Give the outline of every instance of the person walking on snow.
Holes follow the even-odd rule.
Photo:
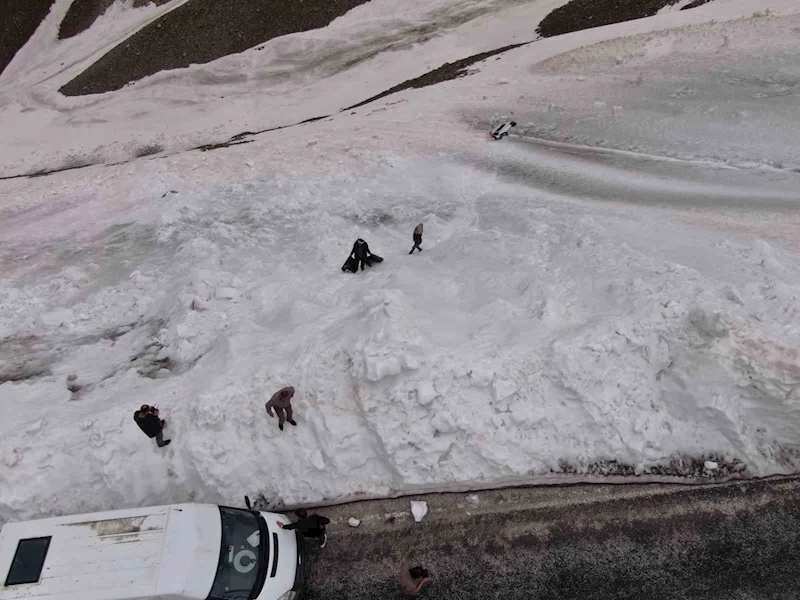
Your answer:
[[[420,246],[422,242],[423,228],[423,224],[421,223],[414,228],[413,237],[414,245],[409,253],[412,254],[415,249],[422,251]]]
[[[290,386],[282,389],[275,393],[265,405],[267,413],[271,417],[275,416],[272,411],[273,407],[277,414],[279,421],[279,429],[284,430],[284,422],[288,421],[293,426],[297,425],[293,418],[293,412],[291,404],[291,400],[295,392],[294,387]]]
[[[134,420],[143,432],[150,438],[155,438],[157,443],[158,447],[163,447],[171,443],[171,439],[163,440],[163,429],[167,421],[159,419],[159,412],[158,408],[144,404],[134,414]]]
[[[316,538],[319,540],[320,548],[324,548],[327,542],[326,525],[330,523],[329,519],[320,515],[316,514],[309,515],[306,509],[301,508],[294,512],[300,519],[292,524],[285,525],[279,521],[278,526],[286,530],[298,530],[305,538]]]
[[[401,568],[398,578],[402,593],[406,596],[417,596],[422,587],[429,581],[429,572],[421,566],[411,567],[410,564],[404,564]]]

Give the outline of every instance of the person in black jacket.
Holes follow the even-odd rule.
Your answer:
[[[301,508],[294,512],[300,518],[296,522],[286,525],[278,521],[278,526],[286,530],[298,530],[305,538],[317,538],[320,544],[320,548],[324,548],[327,542],[327,536],[325,531],[326,525],[330,523],[329,519],[320,515],[315,514],[309,515],[306,509]]]
[[[159,419],[159,409],[145,404],[140,407],[140,410],[134,413],[134,420],[144,433],[150,438],[155,438],[159,448],[170,444],[171,440],[163,440],[163,429],[166,423],[164,420]]]
[[[350,257],[354,257],[355,261],[355,268],[353,272],[357,272],[359,264],[362,271],[364,270],[364,267],[368,258],[371,254],[369,247],[365,240],[360,238],[355,241]]]
[[[342,267],[343,272],[349,271],[353,273],[358,272],[359,263],[363,272],[365,266],[373,266],[373,264],[383,262],[383,258],[371,252],[368,245],[365,240],[358,238],[355,243],[347,259]]]

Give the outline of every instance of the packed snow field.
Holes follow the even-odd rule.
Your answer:
[[[682,476],[689,480],[793,472],[800,466],[800,212],[796,107],[800,20],[793,2],[765,2],[718,0],[700,8],[535,42],[491,59],[468,77],[400,94],[326,120],[254,136],[248,144],[207,152],[179,152],[185,145],[329,113],[449,60],[510,43],[501,32],[518,27],[521,14],[539,20],[560,2],[513,3],[409,48],[360,60],[351,70],[286,78],[273,98],[263,79],[249,78],[227,112],[211,95],[226,96],[237,86],[236,72],[264,59],[246,53],[174,73],[163,73],[109,95],[64,99],[55,92],[74,72],[51,76],[70,51],[77,62],[165,8],[121,9],[116,23],[106,15],[77,37],[56,43],[57,21],[46,21],[0,80],[0,124],[17,142],[0,154],[5,175],[62,164],[76,154],[94,153],[102,163],[130,157],[131,144],[149,143],[155,130],[167,154],[0,183],[0,407],[0,520],[184,500],[239,503],[245,493],[286,505],[414,490],[587,479],[619,475]],[[358,8],[325,29],[269,42],[329,47],[381,9],[378,1]],[[173,444],[161,450],[134,425],[132,412],[143,403],[159,405]],[[293,384],[296,426],[280,431],[263,407],[273,392]],[[386,261],[357,274],[342,273],[341,266],[358,236]],[[515,135],[494,143],[486,132],[503,117],[516,119]],[[409,256],[412,229],[424,222],[423,252]],[[420,21],[428,12],[414,2],[402,18]],[[196,95],[193,79],[216,72]]]

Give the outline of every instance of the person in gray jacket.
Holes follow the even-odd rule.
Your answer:
[[[293,412],[291,404],[291,400],[295,391],[292,386],[288,386],[275,393],[265,405],[268,414],[271,418],[275,416],[272,411],[274,409],[277,414],[279,421],[279,429],[283,430],[284,426],[284,422],[288,421],[291,425],[296,426],[297,424],[293,419]]]

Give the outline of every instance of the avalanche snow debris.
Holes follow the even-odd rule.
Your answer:
[[[748,18],[756,2],[718,3],[726,21],[702,24],[679,12],[516,48],[464,81],[401,92],[405,103],[260,136],[247,145],[209,154],[187,153],[1,183],[0,402],[19,407],[0,424],[0,520],[189,499],[235,503],[250,492],[262,507],[512,480],[533,482],[613,476],[681,477],[693,481],[797,471],[800,465],[798,400],[800,396],[797,229],[798,124],[790,77],[798,56],[797,15]],[[337,76],[323,63],[297,77],[263,70],[282,52],[315,62],[318,47],[340,47],[336,27],[265,46],[266,62],[250,61],[252,53],[150,79],[106,97],[65,101],[54,89],[73,73],[47,61],[54,51],[76,64],[154,15],[139,8],[57,46],[50,19],[18,55],[0,89],[11,101],[2,112],[4,172],[83,163],[94,155],[128,159],[144,137],[162,133],[170,153],[244,128],[332,112],[355,100],[343,78],[380,91],[388,78],[413,77],[426,50],[465,35],[503,36],[526,19],[497,18],[502,27],[458,29],[403,53],[404,60],[378,55]],[[142,437],[129,416],[139,405],[157,401],[176,436],[167,459]],[[264,413],[265,398],[288,382],[296,386],[297,428],[281,433]],[[360,235],[387,259],[380,269],[342,277],[341,259]],[[495,117],[512,113],[527,130],[505,144],[486,147],[485,130]],[[411,232],[421,219],[427,224],[423,254],[406,259]],[[613,107],[625,106],[625,119],[602,119],[592,103]],[[69,374],[79,374],[81,402],[72,403],[64,382]],[[599,140],[626,151],[598,150],[579,144]],[[529,3],[511,9],[516,16],[540,9]],[[249,111],[253,98],[275,110]]]

